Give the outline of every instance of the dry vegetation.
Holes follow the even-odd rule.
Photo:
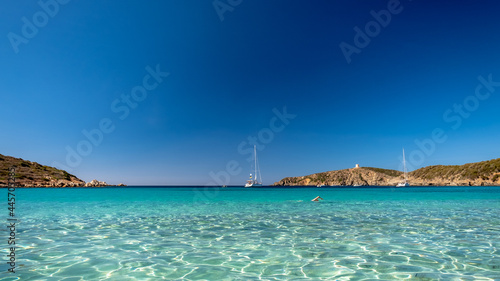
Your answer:
[[[438,186],[447,185],[500,185],[500,159],[494,159],[492,160],[462,165],[446,166],[442,165],[430,166],[419,169],[412,172],[408,173],[410,184],[423,186],[432,185]],[[349,169],[325,172],[299,177],[286,177],[274,185],[359,185],[396,185],[402,178],[402,172],[400,171],[370,167],[362,167],[357,169]]]
[[[22,186],[32,183],[47,183],[57,181],[81,181],[75,176],[66,172],[66,171],[57,169],[53,167],[38,164],[34,162],[23,160],[24,159],[5,156],[0,154],[0,186],[6,186],[8,183],[8,171],[11,166],[15,166],[16,168],[15,179],[16,183]]]
[[[497,181],[500,176],[500,158],[492,160],[462,165],[452,165],[446,166],[442,165],[430,166],[416,170],[410,173],[411,176],[428,180],[436,178],[448,178],[464,180],[471,180],[473,181],[479,179],[486,180]]]

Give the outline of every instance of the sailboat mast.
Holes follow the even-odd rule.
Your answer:
[[[256,149],[256,145],[254,145],[254,166],[255,170],[254,175],[254,181],[257,182],[257,160]]]
[[[407,174],[406,165],[405,156],[404,147],[403,150],[403,158],[404,172],[405,180],[407,180]]]

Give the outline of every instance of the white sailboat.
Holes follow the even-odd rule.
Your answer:
[[[408,187],[411,185],[408,183],[407,174],[406,163],[405,158],[404,147],[403,150],[403,158],[404,174],[404,180],[397,184],[397,187]]]
[[[256,150],[256,146],[254,144],[254,168],[255,166],[254,178],[253,178],[251,173],[248,181],[247,179],[247,184],[246,182],[245,187],[261,187],[262,185],[262,181],[261,177],[260,168],[258,165]],[[257,180],[260,179],[260,181]],[[258,171],[258,175],[257,173]]]

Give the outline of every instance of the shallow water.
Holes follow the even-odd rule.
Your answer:
[[[173,188],[34,189],[16,189],[16,213],[19,220],[16,236],[18,240],[16,274],[7,273],[8,266],[5,262],[0,265],[0,280],[88,280],[353,280],[500,280],[500,187],[386,188]],[[3,257],[8,253],[6,240],[1,248]],[[326,200],[319,202],[310,202],[319,195]],[[6,207],[3,217],[6,222],[7,212]]]

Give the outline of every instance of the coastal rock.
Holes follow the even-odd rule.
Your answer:
[[[9,182],[9,170],[11,167],[15,167],[15,187],[51,187],[56,188],[79,187],[90,187],[111,186],[104,182],[93,180],[88,183],[65,171],[53,167],[42,165],[38,163],[0,154],[0,187],[7,187]]]
[[[22,187],[79,187],[84,186],[85,182],[79,179],[75,176],[63,170],[48,166],[42,165],[38,163],[0,154],[0,187],[7,187],[9,180],[9,167],[15,167],[15,186]]]
[[[91,181],[86,183],[85,186],[86,187],[99,187],[110,186],[105,182],[99,181],[95,179],[94,179]]]
[[[489,186],[500,185],[500,159],[494,159],[492,160],[462,165],[445,166],[441,165],[431,166],[425,167],[408,173],[408,180],[412,186]],[[355,168],[319,173],[306,176],[296,177],[287,177],[273,184],[276,186],[315,186],[319,185],[342,186],[361,186],[365,185],[378,186],[394,186],[404,179],[403,173],[399,171],[368,167],[359,167]]]
[[[341,186],[347,186],[386,185],[394,185],[402,179],[402,172],[375,168],[368,168],[361,167],[342,170],[332,171],[299,177],[287,177],[276,183],[273,185],[280,186],[314,186],[318,185]]]

